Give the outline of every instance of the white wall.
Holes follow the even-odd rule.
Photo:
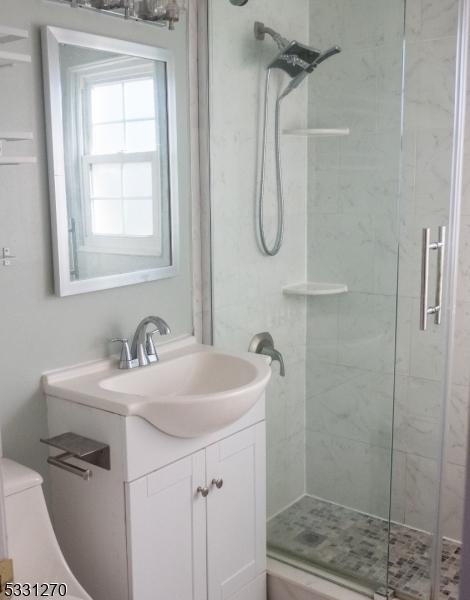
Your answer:
[[[268,513],[273,514],[304,493],[305,439],[305,353],[306,307],[305,300],[284,296],[281,290],[284,285],[304,281],[306,272],[306,142],[287,139],[283,142],[286,208],[285,243],[278,256],[274,258],[263,256],[256,245],[254,214],[257,174],[260,115],[266,67],[276,55],[277,47],[267,36],[265,43],[256,41],[253,34],[254,21],[262,20],[288,38],[308,41],[308,0],[291,0],[287,12],[284,0],[252,0],[244,7],[234,7],[229,1],[211,0],[210,5],[211,112],[211,188],[213,240],[214,318],[215,343],[222,347],[246,350],[253,335],[263,331],[270,331],[286,362],[286,378],[279,378],[277,365],[273,365],[273,378],[267,394],[268,482]],[[283,122],[285,127],[306,125],[308,87],[304,86],[285,101]],[[267,203],[267,229],[273,230],[274,173],[272,159],[268,170]],[[273,138],[271,134],[269,149],[272,158]]]
[[[32,67],[22,66],[0,70],[0,130],[15,130],[34,129],[38,166],[0,167],[0,247],[9,246],[18,257],[11,268],[0,267],[1,308],[0,317],[1,346],[0,351],[0,419],[4,454],[43,472],[46,450],[39,444],[39,438],[47,433],[45,403],[40,388],[40,376],[44,371],[106,356],[111,350],[107,340],[114,336],[131,335],[141,317],[150,314],[160,315],[168,321],[175,335],[192,332],[192,315],[190,245],[191,236],[188,149],[186,32],[184,22],[172,33],[162,29],[54,4],[43,0],[3,0],[0,4],[0,24],[31,29]],[[182,257],[180,274],[177,278],[107,291],[60,299],[53,295],[48,182],[47,178],[39,28],[43,25],[53,25],[176,49],[178,65],[178,103],[179,143],[183,153],[180,161],[181,221]],[[17,48],[28,48],[21,42]]]

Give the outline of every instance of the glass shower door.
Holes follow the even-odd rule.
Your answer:
[[[329,281],[346,284],[349,292],[336,296],[308,299],[306,349],[306,496],[308,507],[304,521],[322,536],[309,550],[311,563],[324,570],[324,575],[371,594],[386,591],[391,488],[397,303],[398,293],[399,212],[402,154],[402,128],[403,54],[405,3],[401,1],[357,2],[326,2],[319,0],[310,3],[310,42],[328,46],[334,40],[344,49],[332,68],[319,70],[309,83],[308,121],[319,126],[331,123],[349,130],[349,135],[332,140],[312,139],[309,144],[307,276],[310,281]],[[308,515],[315,511],[315,521]]]
[[[394,468],[388,585],[400,596],[422,599],[457,598],[458,592],[465,470],[465,452],[467,436],[469,375],[467,362],[470,356],[466,269],[458,268],[458,262],[465,264],[464,254],[459,258],[459,247],[460,215],[465,228],[465,205],[461,208],[466,91],[466,56],[468,41],[468,19],[463,10],[466,2],[451,2],[444,11],[441,2],[434,1],[425,6],[411,0],[408,4],[405,32],[406,50],[404,81],[403,170],[400,218],[400,263],[398,284],[397,361],[395,385]],[[457,274],[461,280],[457,288]]]
[[[286,376],[281,378],[275,366],[267,397],[268,501],[268,556],[372,594],[386,588],[392,454],[401,143],[404,0],[378,1],[292,0],[287,12],[283,0],[251,0],[241,9],[224,0],[209,1],[210,46],[211,194],[214,344],[244,352],[255,334],[269,330],[285,360]],[[279,50],[270,38],[259,42],[253,35],[254,21],[262,21],[285,37],[322,50],[339,44],[343,51],[319,66],[283,103],[281,144],[285,199],[285,236],[279,255],[270,258],[260,252],[255,233],[255,200],[259,190],[260,146],[265,73]],[[268,121],[265,223],[269,247],[276,231],[276,202],[273,121]],[[269,104],[272,116],[277,93],[288,83],[282,73],[274,72]]]
[[[431,600],[433,547],[440,496],[443,533],[447,538],[458,538],[465,433],[460,424],[466,421],[468,377],[462,358],[457,359],[450,402],[443,392],[450,363],[444,351],[451,330],[449,318],[453,298],[447,297],[441,325],[436,325],[431,314],[427,332],[419,330],[422,229],[431,228],[431,242],[438,241],[438,226],[449,225],[449,207],[454,176],[452,163],[454,132],[458,1],[440,1],[400,0],[292,0],[287,11],[283,0],[251,0],[242,8],[224,0],[209,0],[211,206],[214,344],[245,352],[253,335],[269,330],[286,363],[286,377],[280,377],[276,365],[267,395],[268,490],[268,555],[372,596],[393,589],[399,597]],[[279,51],[270,38],[260,42],[253,36],[254,21],[262,21],[289,39],[320,49],[340,45],[343,51],[320,66],[283,104],[281,152],[284,170],[285,232],[282,248],[275,258],[262,255],[255,234],[255,200],[259,190],[260,145],[265,72]],[[272,241],[276,230],[276,201],[273,123],[268,121],[265,228]],[[462,288],[458,315],[459,327],[470,330],[467,285]],[[446,460],[442,460],[442,415],[449,404],[451,431]],[[430,250],[429,305],[436,289],[437,250]],[[459,546],[443,544],[451,580]],[[270,109],[287,80],[274,72]],[[470,358],[467,334],[456,339],[461,355]],[[445,465],[445,494],[439,495],[441,467]]]

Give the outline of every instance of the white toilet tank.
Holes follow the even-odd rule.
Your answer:
[[[54,533],[47,509],[42,489],[42,477],[32,470],[8,459],[0,459],[3,472],[9,557],[13,559],[15,583],[63,583],[67,585],[67,600],[92,600],[75,578],[66,562]]]

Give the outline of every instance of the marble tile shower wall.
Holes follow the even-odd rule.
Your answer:
[[[350,126],[351,137],[312,146],[309,153],[308,270],[310,278],[346,282],[352,292],[344,296],[312,302],[308,306],[307,365],[307,490],[312,494],[386,518],[388,509],[395,333],[396,292],[398,288],[397,368],[394,445],[392,517],[399,522],[427,530],[431,529],[435,504],[443,358],[443,329],[431,328],[425,335],[418,330],[418,307],[421,227],[447,223],[450,181],[457,4],[456,0],[411,0],[407,1],[403,190],[399,190],[401,57],[404,7],[401,1],[378,0],[311,0],[311,42],[324,46],[339,42],[345,49],[336,64],[322,69],[310,90],[310,117],[321,126]],[[461,269],[453,392],[449,412],[449,444],[445,474],[444,534],[457,539],[460,535],[469,379],[470,340],[470,185],[464,203]],[[400,235],[400,269],[397,283],[397,230]],[[397,200],[401,195],[402,204],[397,225]]]
[[[268,37],[264,43],[254,40],[253,27],[255,20],[262,20],[292,39],[308,40],[308,0],[296,0],[289,3],[290,10],[286,13],[284,0],[252,0],[241,10],[230,3],[212,0],[210,8],[211,48],[211,161],[212,183],[214,337],[216,345],[245,351],[252,336],[258,332],[270,331],[286,361],[287,378],[280,378],[276,366],[267,396],[268,472],[268,514],[274,514],[305,492],[305,358],[306,300],[293,300],[282,294],[282,286],[305,280],[306,266],[306,146],[287,141],[284,152],[286,204],[286,232],[284,246],[276,258],[262,257],[256,243],[254,221],[260,113],[266,65],[275,57],[276,47]],[[306,126],[307,90],[305,86],[284,103],[284,126]],[[267,216],[268,231],[273,231],[273,208],[268,205]],[[267,188],[267,199],[270,204],[276,198],[271,182]],[[275,181],[272,162],[268,169],[268,181]]]
[[[309,109],[311,121],[320,127],[350,127],[349,137],[311,142],[309,157],[308,254],[308,273],[311,280],[346,283],[350,291],[346,295],[312,299],[308,306],[307,363],[309,367],[307,383],[307,490],[314,495],[377,515],[386,516],[389,503],[390,452],[393,412],[393,381],[396,303],[398,207],[397,203],[400,175],[400,103],[403,20],[403,3],[386,0],[312,0],[311,5],[310,41],[321,47],[339,44],[344,52],[319,68],[310,84]]]

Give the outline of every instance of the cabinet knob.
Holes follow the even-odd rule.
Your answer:
[[[217,487],[217,489],[221,489],[223,486],[224,482],[222,478],[215,479],[215,477],[212,481],[212,485]]]
[[[206,487],[199,486],[197,489],[197,493],[201,495],[203,498],[207,497],[209,493],[209,489]]]

